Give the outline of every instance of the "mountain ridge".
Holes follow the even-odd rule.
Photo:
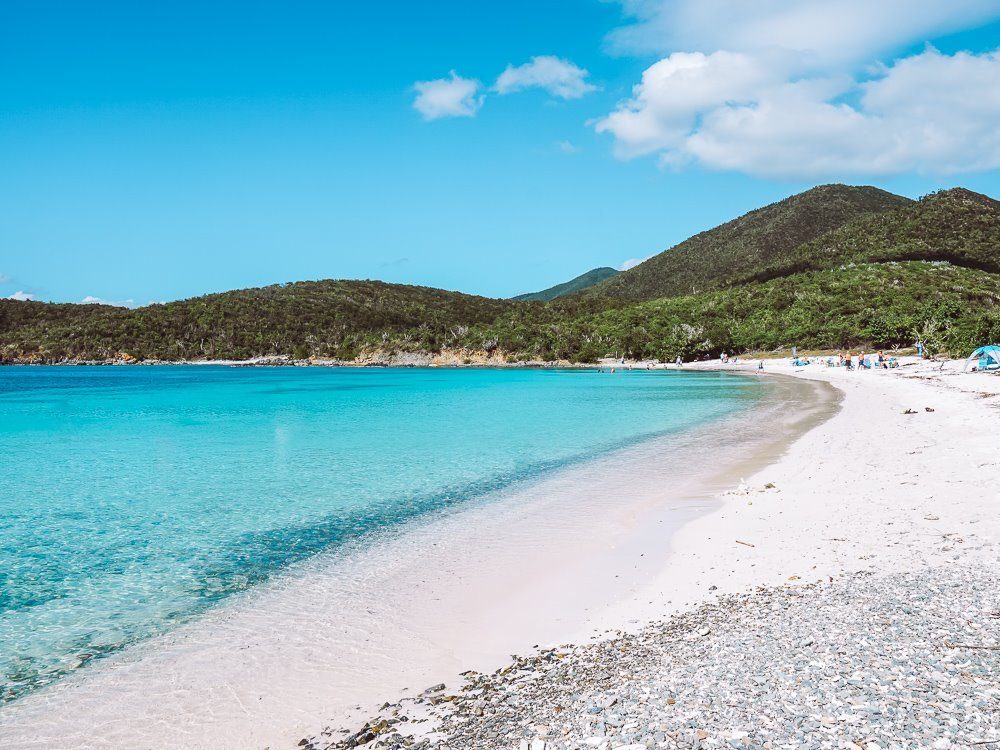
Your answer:
[[[833,184],[818,186],[776,202],[753,210],[711,229],[705,230],[650,258],[638,265],[586,290],[584,294],[605,295],[636,301],[696,293],[726,286],[728,280],[743,277],[771,259],[846,223],[861,214],[886,212],[907,205],[911,200],[874,187]]]
[[[1000,274],[1000,201],[964,188],[953,188],[932,193],[894,211],[858,217],[844,225],[790,251],[781,259],[755,274],[739,279],[739,283],[755,283],[785,275],[834,267],[845,263],[898,262],[913,260],[947,262],[953,265]]]
[[[518,301],[548,301],[580,291],[596,284],[619,273],[617,269],[605,266],[592,269],[566,282],[561,283],[540,291],[518,295],[510,299]]]
[[[647,267],[643,275],[625,271],[586,289],[547,302],[494,299],[432,288],[371,281],[309,281],[232,291],[131,310],[109,306],[0,300],[0,363],[43,362],[245,359],[279,356],[298,360],[327,359],[359,364],[392,361],[391,353],[468,352],[470,361],[591,361],[607,355],[674,359],[795,344],[803,348],[892,347],[923,339],[931,351],[967,351],[976,345],[1000,340],[1000,201],[959,187],[913,201],[873,188],[820,186],[702,233],[661,254],[668,257],[687,243],[688,251]],[[708,249],[693,272],[707,290],[642,299],[654,287],[678,288],[676,278],[658,273],[700,248]],[[639,279],[639,288],[604,295],[601,288]]]

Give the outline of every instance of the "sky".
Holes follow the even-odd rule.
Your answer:
[[[373,278],[502,297],[544,288],[598,266],[627,267],[704,229],[819,183],[872,184],[912,197],[959,185],[1000,198],[1000,4],[994,0],[638,0],[372,1],[61,2],[5,0],[0,9],[0,298],[139,305],[267,284],[321,278]]]

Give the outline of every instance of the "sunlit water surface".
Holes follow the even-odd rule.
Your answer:
[[[434,511],[655,436],[668,435],[749,409],[763,394],[764,385],[752,379],[708,373],[562,370],[254,368],[161,366],[153,367],[0,367],[0,695],[7,701],[131,643],[169,629],[230,594],[254,585],[291,563],[361,536]]]

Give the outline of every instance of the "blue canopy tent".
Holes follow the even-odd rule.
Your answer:
[[[992,370],[996,370],[1000,369],[1000,346],[994,345],[988,345],[976,349],[968,359],[963,370],[967,370],[969,366],[974,360],[978,359],[978,361],[976,369],[980,371]]]

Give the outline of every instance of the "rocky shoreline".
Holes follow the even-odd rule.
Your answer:
[[[137,359],[125,353],[103,359],[72,359],[52,360],[42,357],[25,358],[21,357],[7,358],[0,357],[0,365],[23,366],[123,366],[210,365],[240,367],[474,367],[507,368],[541,367],[584,368],[594,367],[598,363],[580,363],[567,360],[524,360],[494,352],[455,350],[446,350],[438,353],[420,352],[393,352],[377,351],[365,353],[352,360],[314,358],[298,359],[286,355],[264,356],[241,360],[219,360],[209,359],[179,360]]]
[[[858,750],[979,747],[1000,749],[1000,567],[957,566],[890,575],[863,573],[805,584],[795,580],[783,586],[721,597],[632,634],[618,633],[593,643],[539,651],[490,674],[467,673],[461,686],[436,685],[413,697],[386,705],[362,727],[332,728],[298,743],[309,750],[338,750],[342,748],[529,750],[646,750],[650,748],[851,748]]]

